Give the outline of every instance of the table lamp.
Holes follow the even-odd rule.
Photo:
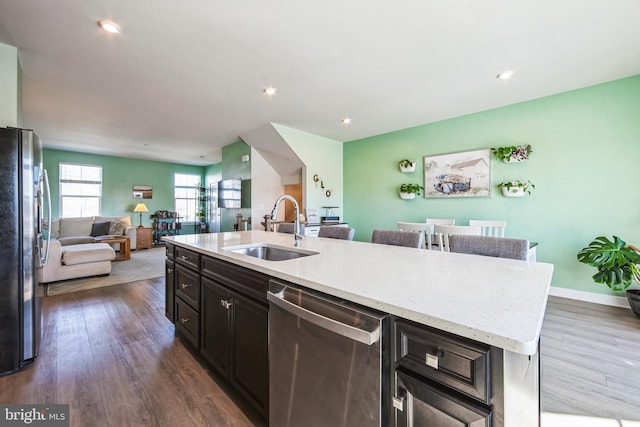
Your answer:
[[[143,227],[142,226],[141,222],[142,220],[142,213],[144,212],[148,212],[148,209],[144,203],[138,203],[134,209],[134,212],[140,214],[140,223],[139,228]]]

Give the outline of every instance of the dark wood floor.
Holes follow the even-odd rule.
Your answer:
[[[164,278],[44,298],[44,346],[35,364],[24,371],[0,379],[0,403],[70,403],[71,426],[251,426],[264,424],[242,401],[229,396],[223,383],[196,360],[180,340],[175,339],[173,326],[164,316]],[[544,412],[640,421],[640,319],[636,319],[629,310],[553,298],[549,302],[541,338],[542,368],[542,406]],[[567,426],[566,420],[553,424],[546,417],[543,427]]]
[[[45,318],[43,347],[33,366],[23,371],[0,379],[0,403],[70,403],[71,426],[252,426],[261,424],[247,408],[238,406],[178,339],[174,339],[174,327],[164,316],[164,278],[43,298],[43,309]]]

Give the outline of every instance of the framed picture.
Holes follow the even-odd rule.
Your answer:
[[[425,185],[424,198],[481,197],[491,197],[491,180],[490,176],[491,168],[491,157],[490,148],[477,150],[443,154],[424,157],[424,165]]]
[[[134,185],[133,188],[133,198],[136,199],[152,199],[152,186],[146,185]]]

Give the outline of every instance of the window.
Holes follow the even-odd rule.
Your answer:
[[[102,182],[102,166],[97,166],[59,163],[59,170],[60,217],[78,217],[95,216],[100,214]]]
[[[196,219],[196,214],[198,200],[196,186],[200,185],[201,179],[200,175],[182,174],[176,173],[174,177],[175,205],[175,210],[184,222],[194,222]]]

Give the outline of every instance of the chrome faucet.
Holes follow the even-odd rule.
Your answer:
[[[283,200],[289,200],[293,203],[294,207],[295,216],[294,225],[294,246],[297,247],[300,245],[300,241],[303,237],[300,231],[299,212],[299,206],[295,198],[289,195],[285,194],[277,199],[275,203],[271,215],[272,220],[276,220],[278,212],[278,207]]]

